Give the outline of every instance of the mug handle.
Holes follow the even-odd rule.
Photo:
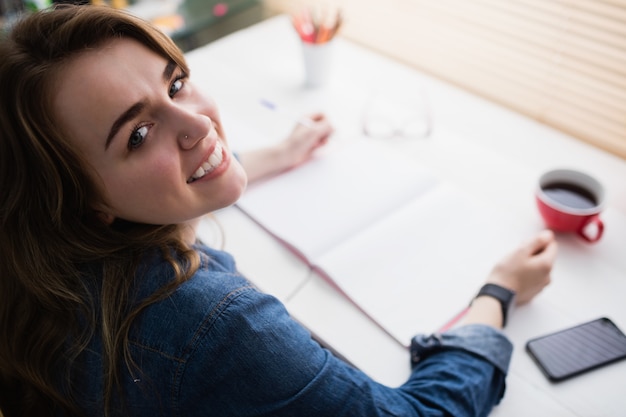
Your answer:
[[[593,243],[599,241],[603,234],[604,229],[604,225],[602,221],[598,216],[594,216],[589,219],[578,231],[578,235],[588,242]],[[595,236],[589,236],[586,232],[587,227],[593,223],[596,225],[596,232]]]

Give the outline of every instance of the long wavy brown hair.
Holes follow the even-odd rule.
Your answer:
[[[87,49],[97,48],[116,36],[133,38],[188,71],[183,55],[177,46],[166,36],[149,24],[124,12],[107,7],[85,6],[58,6],[52,9],[29,15],[16,24],[9,35],[0,41],[0,64],[0,408],[6,417],[20,415],[45,416],[60,408],[68,415],[82,415],[65,387],[71,387],[70,372],[73,362],[97,331],[103,339],[103,347],[105,416],[109,414],[109,405],[119,386],[120,368],[136,369],[128,350],[128,335],[131,324],[143,308],[163,297],[196,270],[199,263],[198,255],[180,240],[178,225],[148,225],[117,221],[110,225],[100,221],[95,208],[103,206],[101,185],[85,160],[70,144],[52,117],[51,104],[56,80],[63,76],[64,65]],[[142,252],[159,247],[176,272],[176,278],[170,286],[136,307],[130,307],[129,289]],[[99,278],[91,282],[86,271]],[[93,292],[93,282],[98,282],[99,288]]]

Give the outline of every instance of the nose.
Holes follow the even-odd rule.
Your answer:
[[[178,118],[174,122],[177,127],[176,134],[178,144],[183,149],[191,149],[197,145],[201,141],[208,136],[213,128],[213,122],[208,116],[189,111],[181,111]]]

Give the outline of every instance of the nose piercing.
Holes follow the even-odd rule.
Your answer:
[[[188,139],[188,135],[185,135],[184,138],[186,141]]]

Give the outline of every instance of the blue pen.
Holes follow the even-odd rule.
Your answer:
[[[314,127],[314,122],[310,118],[302,117],[296,117],[293,115],[280,108],[274,103],[270,101],[265,99],[260,100],[261,105],[268,109],[273,111],[285,117],[294,122],[310,128]]]

